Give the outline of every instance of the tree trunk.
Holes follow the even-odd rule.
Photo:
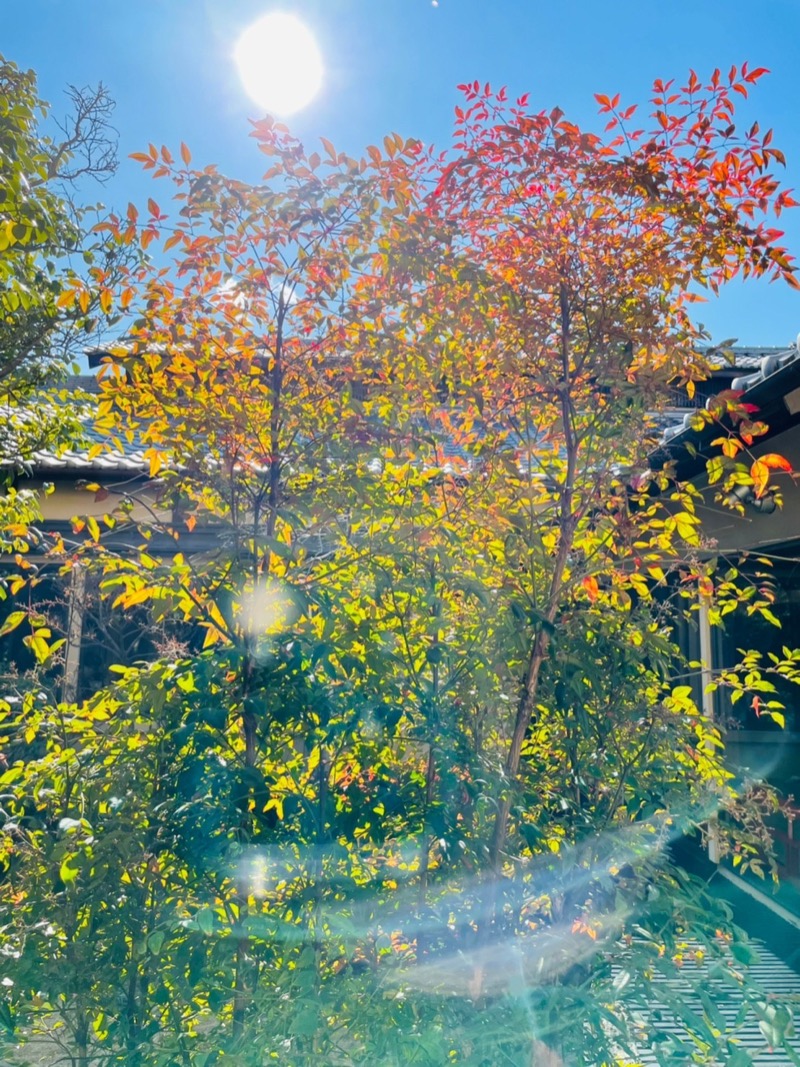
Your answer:
[[[566,468],[560,496],[559,509],[560,537],[549,588],[544,619],[533,641],[517,709],[510,747],[506,759],[505,769],[509,791],[513,788],[519,771],[523,743],[535,709],[541,670],[548,654],[551,630],[557,615],[564,582],[564,576],[576,528],[577,516],[574,512],[574,496],[577,465],[578,441],[575,433],[570,393],[571,383],[570,352],[570,317],[569,296],[566,284],[562,282],[559,293],[561,324],[561,380],[558,385],[566,458]],[[494,900],[489,917],[494,924],[497,919],[496,888],[502,865],[501,855],[505,847],[512,796],[508,793],[499,802],[490,845],[490,869],[495,887]]]

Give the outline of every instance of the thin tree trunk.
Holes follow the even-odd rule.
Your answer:
[[[533,641],[518,703],[512,737],[505,765],[506,776],[511,790],[519,773],[523,743],[536,706],[540,674],[548,654],[550,642],[550,632],[557,616],[564,580],[564,575],[575,531],[576,517],[573,512],[573,506],[578,444],[574,429],[570,393],[571,378],[570,363],[570,312],[566,285],[562,284],[560,290],[562,380],[559,384],[560,402],[566,453],[566,469],[560,499],[560,538],[550,583],[544,619]],[[495,881],[501,869],[501,855],[505,847],[512,796],[506,794],[498,805],[490,846],[491,871]],[[496,919],[496,908],[491,910]]]
[[[126,996],[126,1009],[125,1009],[127,1028],[126,1042],[128,1047],[128,1057],[132,1067],[138,1064],[140,1058],[136,1052],[138,1041],[137,994],[137,986],[138,974],[132,946],[130,961],[130,971]]]
[[[270,537],[274,535],[280,499],[281,461],[280,437],[283,372],[282,354],[283,324],[286,312],[283,292],[281,294],[277,316],[277,335],[271,375],[272,405],[270,416],[270,459],[268,493],[267,533]],[[251,969],[250,959],[250,938],[241,932],[236,944],[232,1037],[235,1044],[243,1039],[246,1014],[254,993],[248,973]],[[245,766],[255,768],[257,761],[257,718],[247,702],[252,689],[253,659],[249,636],[243,664],[242,687],[242,728],[245,745]],[[241,928],[248,913],[248,889],[243,886],[238,893],[238,923]],[[253,570],[253,581],[257,584],[261,576],[259,563],[256,559]]]
[[[252,989],[248,980],[250,938],[241,931],[236,941],[232,1034],[234,1045],[243,1038],[245,1016],[252,997]],[[256,732],[257,724],[254,714],[247,706],[253,667],[252,657],[246,653],[243,665],[243,681],[242,688],[243,696],[242,727],[245,744],[245,767],[254,767],[256,763]],[[238,893],[237,922],[241,930],[247,915],[248,887],[240,887]]]
[[[76,1067],[89,1067],[88,1032],[88,1022],[83,1012],[80,1012],[80,1019],[75,1033],[76,1046],[76,1054],[75,1061]]]
[[[235,991],[233,1007],[233,1017],[232,1034],[234,1045],[240,1041],[243,1037],[246,1012],[251,1000],[252,992],[247,982],[247,978],[249,946],[249,938],[245,936],[238,936],[236,943],[235,968]],[[239,899],[238,916],[238,922],[241,927],[247,915],[246,897],[242,893]]]
[[[421,910],[426,904],[429,870],[429,857],[431,844],[428,820],[428,813],[433,800],[436,770],[435,765],[435,750],[433,744],[429,742],[426,772],[425,808],[419,862],[419,906]]]

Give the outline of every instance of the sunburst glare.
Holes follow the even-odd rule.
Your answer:
[[[322,58],[314,37],[305,24],[294,15],[282,12],[270,12],[255,21],[242,32],[234,51],[234,57],[242,84],[249,97],[263,110],[281,116],[288,116],[305,108],[317,95],[322,85],[324,68]]]

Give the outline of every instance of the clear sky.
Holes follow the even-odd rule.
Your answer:
[[[291,120],[292,129],[308,143],[323,135],[353,155],[391,131],[444,145],[448,142],[457,83],[477,78],[519,93],[530,91],[531,108],[559,106],[578,124],[596,125],[594,92],[621,92],[626,103],[644,102],[654,77],[682,77],[691,66],[701,75],[745,61],[772,71],[751,96],[745,115],[775,129],[775,144],[787,154],[787,184],[800,188],[800,0],[604,0],[319,0],[4,0],[0,0],[0,51],[18,63],[38,70],[43,95],[58,106],[64,85],[105,82],[118,102],[116,117],[123,157],[151,142],[177,147],[181,139],[190,145],[196,163],[215,162],[225,171],[247,180],[259,177],[264,162],[248,135],[248,117],[258,117],[240,85],[232,59],[234,44],[245,25],[273,8],[298,14],[315,34],[327,65],[323,92],[312,105]],[[697,313],[718,341],[731,336],[746,344],[785,344],[800,332],[800,293],[783,286],[754,283],[732,288]],[[125,158],[116,177],[101,193],[105,202],[123,209],[130,199],[141,203],[154,189],[135,164]],[[783,217],[792,250],[800,259],[800,209]]]

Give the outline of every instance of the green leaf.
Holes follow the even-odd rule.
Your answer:
[[[150,934],[147,940],[147,945],[150,951],[155,955],[159,955],[163,946],[165,938],[165,935],[163,931],[157,930]]]
[[[297,1036],[312,1036],[316,1031],[319,1024],[319,1012],[317,1006],[306,1006],[300,1008],[291,1021],[289,1029],[291,1033]]]
[[[753,1061],[748,1052],[742,1048],[738,1048],[725,1062],[725,1067],[752,1067]]]
[[[739,941],[733,941],[730,946],[730,950],[735,959],[742,964],[748,966],[759,963],[759,958],[758,954],[749,944]]]
[[[67,856],[62,862],[59,869],[59,875],[62,881],[66,884],[73,882],[78,876],[80,872],[80,868],[72,865],[75,857]]]
[[[206,936],[210,936],[214,933],[215,925],[215,914],[211,908],[206,907],[198,911],[195,917],[198,927]]]

